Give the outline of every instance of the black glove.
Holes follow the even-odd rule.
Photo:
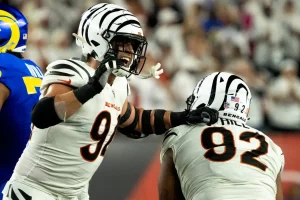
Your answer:
[[[109,76],[114,69],[118,69],[123,63],[119,60],[117,58],[114,53],[110,52],[107,52],[104,57],[104,59],[100,62],[99,66],[96,70],[94,76],[91,77],[88,83],[89,85],[90,83],[99,94],[105,86],[107,82]]]
[[[209,108],[210,107],[200,107],[195,110],[191,110],[191,111],[187,113],[186,117],[186,121],[188,124],[192,124],[205,123],[210,126],[218,121],[218,116],[219,114],[217,110]]]
[[[73,91],[78,101],[82,104],[83,104],[96,95],[102,91],[106,84],[109,76],[114,69],[118,69],[123,63],[120,62],[122,61],[117,61],[117,60],[116,56],[111,52],[107,52],[104,58],[100,63],[93,76],[89,79],[88,83],[78,88]]]

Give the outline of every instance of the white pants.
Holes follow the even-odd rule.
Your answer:
[[[3,194],[3,200],[89,200],[89,195],[86,193],[73,198],[68,198],[60,196],[53,195],[53,194],[42,191],[30,186],[20,182],[19,182],[15,180],[7,182],[2,192]]]

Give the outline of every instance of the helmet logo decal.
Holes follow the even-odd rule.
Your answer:
[[[11,50],[15,48],[17,45],[19,41],[20,37],[20,30],[18,26],[16,18],[9,13],[3,10],[0,10],[0,21],[2,21],[10,25],[11,32],[11,36],[9,40],[5,45],[0,47],[0,52],[6,52],[7,50]]]

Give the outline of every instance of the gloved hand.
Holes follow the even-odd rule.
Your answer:
[[[192,124],[205,123],[210,126],[218,121],[218,118],[219,114],[217,110],[209,108],[210,107],[200,107],[195,110],[192,110],[187,113],[186,117],[186,121],[188,124]]]
[[[123,63],[119,60],[116,58],[115,54],[111,52],[107,52],[104,57],[104,59],[100,62],[99,66],[96,70],[95,73],[90,79],[88,83],[92,85],[97,92],[100,93],[105,86],[107,82],[109,76],[112,72],[115,69],[119,69]]]

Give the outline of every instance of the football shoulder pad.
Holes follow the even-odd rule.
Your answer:
[[[170,129],[167,131],[166,132],[164,136],[165,136],[163,142],[161,149],[161,151],[160,156],[161,162],[164,155],[168,149],[173,149],[173,151],[174,151],[174,147],[180,140],[184,135],[189,133],[189,132],[194,126],[185,125],[181,125]],[[176,154],[176,152],[174,152],[172,153]]]
[[[94,75],[94,70],[91,68],[85,63],[79,60],[71,59],[66,59],[64,60],[59,60],[55,61],[48,65],[46,73],[45,73],[41,88],[41,91],[43,95],[44,95],[48,87],[52,84],[62,84],[66,85],[70,87],[77,88],[82,86],[86,84],[93,73]]]

